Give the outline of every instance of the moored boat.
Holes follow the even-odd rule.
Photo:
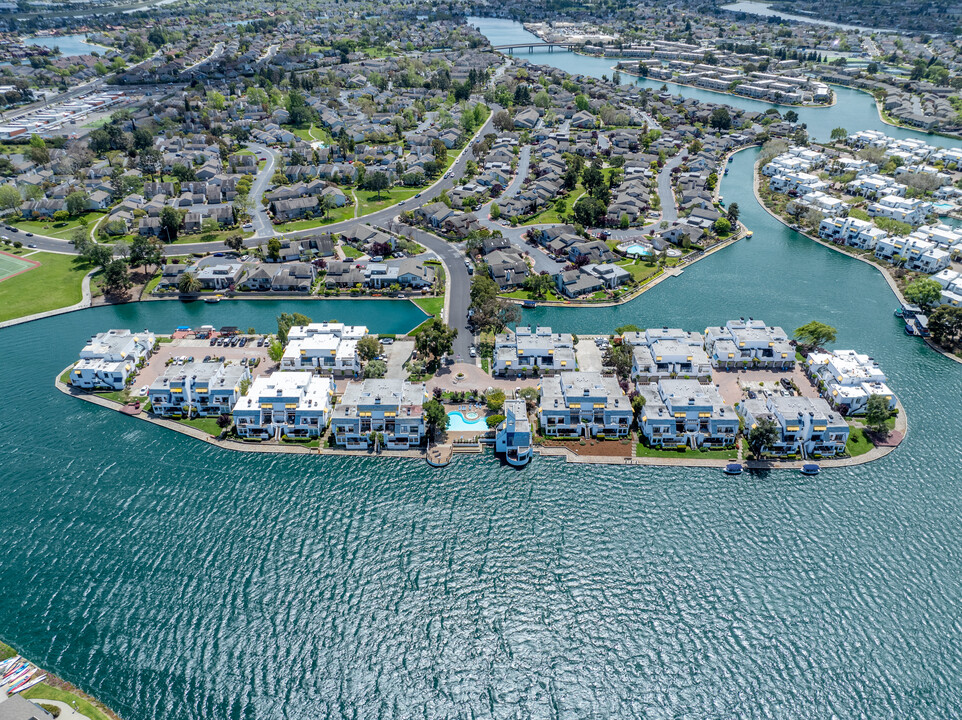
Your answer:
[[[730,475],[740,475],[743,471],[743,466],[738,463],[728,463],[724,469],[725,474]]]
[[[817,464],[811,463],[807,463],[802,466],[801,471],[802,474],[810,476],[818,475],[820,472],[820,468]]]

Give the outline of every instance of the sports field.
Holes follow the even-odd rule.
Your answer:
[[[39,262],[28,260],[14,256],[0,251],[0,281],[1,281],[35,267],[39,266]]]

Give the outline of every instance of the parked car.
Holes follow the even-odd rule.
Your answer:
[[[38,245],[31,243],[29,245],[28,243],[28,248],[34,249],[38,247],[36,246]]]
[[[390,345],[394,343],[394,338],[385,338],[380,341],[382,345]]]
[[[474,346],[472,344],[469,351],[470,357],[476,357],[476,350]]]

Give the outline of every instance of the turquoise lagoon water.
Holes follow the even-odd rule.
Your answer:
[[[63,57],[90,54],[97,51],[101,55],[110,49],[86,42],[86,35],[65,35],[64,36],[38,37],[24,38],[24,45],[33,45],[51,48],[59,48]]]
[[[891,291],[875,269],[818,245],[776,223],[753,201],[750,179],[755,150],[738,153],[721,188],[755,234],[686,269],[625,306],[596,309],[532,309],[524,320],[581,333],[609,331],[624,323],[701,328],[749,314],[790,329],[816,318],[838,327],[839,347],[855,347],[877,357],[909,413],[909,435],[894,453],[871,465],[823,471],[817,479],[782,470],[730,479],[717,470],[570,465],[539,458],[519,473],[486,456],[460,456],[446,470],[390,458],[279,457],[228,452],[59,394],[52,381],[92,333],[111,327],[170,329],[178,325],[231,324],[268,331],[279,308],[305,310],[306,303],[158,303],[83,311],[0,331],[0,468],[5,483],[0,513],[0,636],[45,666],[105,701],[125,718],[141,720],[328,718],[949,718],[962,715],[962,512],[962,367],[903,334]],[[388,322],[390,305],[310,305],[315,320],[336,318],[386,332],[417,324],[418,316]],[[865,115],[843,103],[824,114],[821,126],[873,127],[874,109],[853,94]]]

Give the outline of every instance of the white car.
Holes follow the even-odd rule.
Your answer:
[[[246,223],[242,226],[243,228],[244,229],[253,229],[253,224],[251,223]]]

